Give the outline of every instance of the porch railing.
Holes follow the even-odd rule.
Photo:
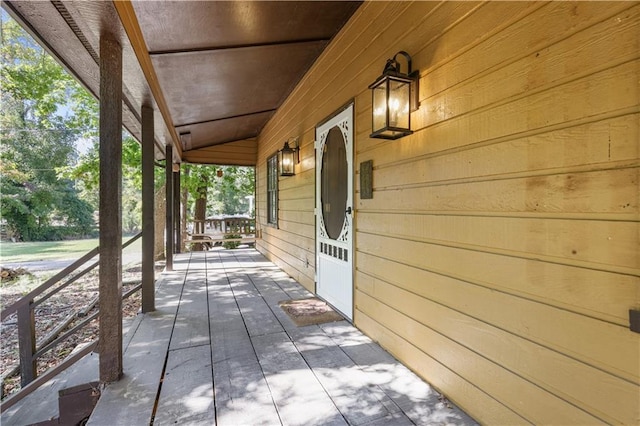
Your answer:
[[[77,311],[72,312],[39,342],[36,343],[35,308],[43,303],[88,273],[99,265],[99,259],[82,269],[75,275],[69,276],[99,254],[99,247],[96,247],[8,307],[0,312],[0,320],[3,321],[13,314],[17,314],[19,363],[16,368],[20,370],[21,384],[21,392],[27,388],[32,388],[37,376],[37,359],[81,330],[99,315],[98,311],[88,315],[91,310],[98,305],[99,301],[98,297],[94,298],[88,305]],[[56,374],[65,369],[79,359],[79,353],[68,358],[61,364],[51,369]],[[141,288],[141,283],[121,295],[124,300]],[[143,233],[138,233],[122,245],[123,249],[127,247],[140,238]],[[81,351],[83,355],[91,351],[96,345],[95,341],[85,347]],[[10,405],[8,400],[3,402],[1,412],[17,401],[12,395]],[[80,317],[84,318],[66,332],[62,333],[73,321]],[[4,375],[2,379],[14,374],[18,371],[14,369]],[[51,377],[51,371],[47,371],[44,376]],[[65,279],[62,284],[54,286]]]

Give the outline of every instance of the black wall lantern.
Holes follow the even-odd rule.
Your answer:
[[[295,175],[295,166],[299,161],[299,155],[298,138],[294,138],[291,142],[296,144],[293,148],[289,144],[289,140],[285,142],[283,148],[279,151],[280,161],[280,176],[291,176]]]
[[[388,59],[382,74],[374,83],[369,86],[372,91],[372,129],[371,138],[389,139],[394,140],[413,133],[410,128],[410,113],[418,109],[418,91],[419,71],[411,71],[411,56],[406,51],[399,51],[392,59]],[[407,74],[402,73],[400,64],[397,60],[398,55],[402,55],[406,59],[408,70]]]

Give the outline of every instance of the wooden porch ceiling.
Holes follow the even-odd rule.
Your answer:
[[[99,2],[67,1],[36,2],[8,1],[6,8],[62,62],[94,95],[99,92],[98,56],[99,52],[99,34],[106,31],[119,37],[123,46],[124,66],[124,124],[133,135],[140,139],[140,109],[143,103],[153,102],[156,119],[157,158],[164,158],[163,145],[171,141],[176,147],[174,161],[214,162],[209,153],[219,152],[220,145],[241,141],[245,149],[248,143],[256,145],[256,138],[264,126],[330,41],[360,5],[359,1],[150,1]],[[225,156],[224,164],[255,164],[255,150],[243,150],[254,159]]]
[[[269,119],[335,34],[341,28],[358,6],[358,2],[272,2],[268,1],[236,2],[141,2],[132,3],[154,68],[176,129],[181,136],[182,150],[187,151],[256,137]]]

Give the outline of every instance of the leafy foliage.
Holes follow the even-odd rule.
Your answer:
[[[141,145],[132,137],[126,133],[123,137],[122,154],[122,197],[123,231],[127,233],[134,233],[140,230],[142,226],[141,217],[141,189],[142,185],[141,164]],[[99,141],[94,139],[93,144],[85,154],[81,155],[76,165],[59,169],[59,175],[78,181],[81,190],[82,196],[91,202],[96,208],[99,204],[99,180],[100,174]],[[164,173],[155,171],[156,188],[164,183]]]
[[[181,185],[190,195],[188,210],[191,211],[196,199],[203,198],[207,200],[206,216],[219,215],[235,215],[248,214],[253,216],[247,196],[253,196],[255,189],[255,169],[251,167],[229,166],[194,165],[185,165],[181,174]]]
[[[254,212],[250,211],[250,204],[246,197],[254,195],[255,187],[255,169],[250,167],[226,166],[222,168],[223,174],[217,187],[212,189],[214,189],[212,198],[217,204],[220,214],[226,215],[247,214],[254,217]]]
[[[240,241],[226,241],[222,244],[225,249],[234,249],[240,246]],[[226,234],[224,237],[225,240],[230,240],[239,239],[243,236],[240,234]]]
[[[12,234],[23,240],[43,240],[64,238],[70,233],[89,234],[95,226],[93,215],[98,206],[99,178],[98,105],[94,98],[69,75],[3,11],[0,53],[1,57],[0,77],[2,109],[0,113],[0,211]],[[182,185],[189,194],[188,203],[190,213],[198,199],[202,216],[219,215],[252,214],[247,196],[253,195],[255,187],[255,172],[253,168],[229,166],[207,166],[185,165],[182,174]],[[141,228],[141,146],[126,133],[123,139],[123,227],[125,232],[135,232]],[[81,138],[92,145],[80,156],[75,150],[76,141]],[[163,185],[164,173],[156,173],[156,187]]]
[[[94,226],[92,206],[79,198],[73,182],[67,179],[57,177],[56,168],[66,166],[76,160],[75,141],[86,130],[83,116],[96,109],[95,102],[65,71],[12,20],[2,11],[2,43],[0,47],[0,79],[2,108],[0,114],[0,183],[1,203],[0,212],[10,231],[19,238],[29,240],[64,238],[68,232],[88,234]],[[68,226],[63,232],[56,228],[56,223]],[[83,111],[76,115],[72,111]]]

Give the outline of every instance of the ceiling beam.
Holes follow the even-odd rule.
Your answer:
[[[179,136],[173,124],[172,118],[149,54],[138,20],[130,0],[124,1],[114,1],[113,3],[132,46],[142,70],[171,136],[178,157],[182,160],[183,152]]]
[[[228,50],[248,48],[253,48],[288,45],[307,44],[312,44],[320,42],[329,42],[331,38],[316,38],[312,39],[290,40],[276,42],[245,44],[209,47],[202,47],[183,49],[150,51],[148,55],[165,55],[187,53],[207,52],[211,51]]]
[[[278,109],[276,108],[266,110],[247,113],[238,115],[222,117],[213,119],[200,121],[181,124],[176,125],[177,128],[182,127],[192,126],[200,124],[204,124],[214,122],[232,119],[237,118],[248,117],[253,115],[262,114],[270,112],[274,112]]]
[[[255,166],[257,159],[257,140],[246,139],[222,145],[211,146],[184,152],[184,162],[199,164],[212,164],[225,165],[248,166]]]

